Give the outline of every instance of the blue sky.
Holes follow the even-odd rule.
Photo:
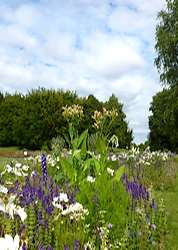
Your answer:
[[[76,91],[79,96],[87,96],[91,94],[95,95],[100,101],[107,101],[113,92],[117,96],[120,103],[123,103],[127,121],[129,121],[129,127],[133,130],[134,142],[139,143],[146,141],[149,132],[148,125],[149,107],[152,100],[152,96],[162,89],[157,71],[154,65],[154,59],[156,55],[154,48],[155,42],[155,33],[157,13],[165,6],[167,0],[150,0],[148,1],[138,0],[38,0],[1,0],[0,7],[0,91],[11,93],[17,92],[24,93],[39,86],[47,88],[70,90]]]

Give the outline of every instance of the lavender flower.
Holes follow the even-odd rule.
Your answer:
[[[79,241],[76,239],[74,243],[74,250],[79,250]]]
[[[25,229],[26,227],[26,225],[24,224],[20,227],[19,231],[19,235],[21,235]]]
[[[69,248],[67,244],[65,245],[64,246],[64,250],[69,250]]]
[[[109,229],[113,227],[113,224],[109,223],[108,226]]]
[[[42,154],[42,171],[44,183],[46,184],[47,174],[48,176],[47,170],[46,157],[46,155],[44,154]]]

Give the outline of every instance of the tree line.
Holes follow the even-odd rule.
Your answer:
[[[155,64],[157,68],[160,75],[160,81],[165,88],[160,92],[156,94],[153,98],[150,106],[150,110],[152,113],[149,117],[149,129],[150,127],[149,143],[152,150],[156,150],[160,149],[162,150],[166,148],[172,151],[178,152],[178,0],[166,0],[165,8],[159,11],[157,16],[158,22],[155,35],[156,39],[155,49],[157,53],[157,57],[155,59]]]
[[[119,103],[118,98],[113,94],[110,96],[108,101],[104,102],[99,101],[95,96],[91,94],[87,97],[79,97],[76,92],[67,90],[68,91],[41,88],[29,90],[25,96],[20,93],[11,94],[7,93],[6,94],[0,93],[0,146],[9,146],[16,145],[22,148],[26,148],[32,150],[41,149],[44,145],[50,147],[51,139],[68,133],[68,125],[62,114],[62,109],[65,105],[70,106],[76,104],[83,106],[84,116],[79,127],[78,132],[80,135],[87,127],[90,135],[95,133],[92,116],[95,110],[102,111],[105,107],[107,110],[116,109],[118,114],[110,129],[110,136],[115,134],[118,138],[119,146],[123,148],[127,146],[129,147],[133,139],[132,132],[129,128],[125,113],[123,111],[123,104]]]

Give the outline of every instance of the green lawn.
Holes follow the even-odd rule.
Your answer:
[[[19,147],[17,146],[13,146],[9,147],[0,147],[0,151],[9,151],[7,152],[12,151],[10,152],[14,151],[13,152],[19,151]]]
[[[165,205],[165,208],[168,213],[169,214],[167,219],[168,227],[168,232],[166,238],[166,245],[165,250],[177,250],[178,248],[178,176],[176,184],[177,183],[176,187],[174,191],[165,191],[163,194],[164,201]]]

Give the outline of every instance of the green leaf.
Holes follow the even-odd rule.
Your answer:
[[[125,166],[124,164],[123,166],[122,166],[115,172],[114,176],[114,180],[118,181],[119,182],[124,172]]]
[[[60,173],[54,176],[54,180],[59,181],[61,180],[66,176],[62,173]]]
[[[88,134],[88,129],[87,129],[84,131],[83,132],[79,137],[77,145],[77,148],[79,148],[82,142],[82,141],[86,139]]]
[[[81,159],[80,153],[81,151],[81,149],[77,149],[75,150],[74,151],[72,157],[74,157],[79,160]]]
[[[83,172],[87,171],[85,170],[90,170],[91,161],[92,163],[93,159],[92,158],[88,158],[84,163]]]
[[[73,170],[71,163],[70,165],[69,161],[67,161],[64,157],[60,157],[60,162],[62,167],[64,171],[70,180],[71,179],[72,179],[74,172],[74,168]]]
[[[96,147],[99,153],[101,154],[105,154],[107,150],[107,146],[104,139],[102,137],[98,136],[97,138]]]
[[[84,159],[86,158],[87,150],[86,139],[85,137],[82,143],[81,150],[81,154],[80,152],[81,156],[81,159],[85,160]]]
[[[99,162],[95,157],[91,158],[93,159],[95,166],[97,174],[98,173],[101,171],[101,167]]]
[[[71,147],[72,149],[72,146],[70,141],[67,135],[65,134],[64,133],[64,137],[70,148]]]
[[[108,161],[105,166],[105,169],[109,168],[114,169],[116,168],[117,162],[118,161]]]

